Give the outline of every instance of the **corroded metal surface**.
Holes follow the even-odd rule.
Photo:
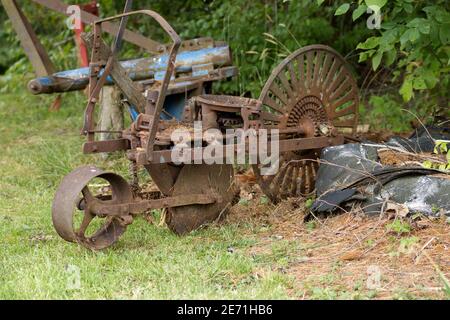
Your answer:
[[[358,117],[357,109],[359,105],[359,97],[357,85],[345,61],[337,52],[330,48],[322,45],[315,45],[299,49],[284,60],[273,72],[263,89],[259,98],[268,113],[262,113],[262,120],[265,127],[277,128],[282,129],[299,127],[303,128],[302,138],[309,138],[333,135],[333,130],[344,128],[356,129]],[[301,196],[308,196],[314,193],[320,148],[303,151],[294,151],[282,154],[280,158],[280,171],[274,176],[260,176],[260,166],[254,166],[254,170],[263,191],[275,202],[288,197]]]
[[[55,195],[52,208],[52,218],[54,227],[60,236],[64,239],[71,242],[77,242],[89,248],[99,250],[110,246],[117,241],[120,236],[124,233],[127,224],[125,220],[118,217],[108,217],[104,219],[104,223],[93,234],[88,236],[86,233],[88,227],[97,216],[90,211],[93,205],[99,202],[107,202],[113,204],[118,204],[131,202],[133,198],[130,186],[124,179],[117,175],[111,173],[107,173],[93,166],[85,166],[77,169],[65,177],[58,188]],[[106,180],[109,184],[111,192],[111,199],[103,200],[95,196],[89,186],[89,182],[95,178],[100,178]],[[83,215],[82,222],[78,227],[74,225],[74,217],[77,213]]]
[[[198,57],[193,50],[218,50],[212,40],[205,39],[183,45],[177,34],[164,19],[155,12],[145,10],[123,14],[95,22],[92,40],[93,54],[89,74],[89,96],[83,131],[88,140],[84,146],[85,153],[109,152],[123,150],[131,162],[132,183],[128,183],[121,177],[111,173],[106,173],[94,167],[84,167],[76,170],[64,179],[56,194],[52,211],[55,228],[64,239],[79,243],[91,249],[103,249],[113,244],[137,215],[156,209],[166,209],[165,221],[169,229],[180,235],[188,233],[223,217],[233,202],[237,190],[234,180],[233,166],[229,164],[209,164],[215,160],[226,160],[230,149],[235,160],[237,154],[254,155],[255,150],[238,144],[238,134],[244,131],[226,129],[252,129],[252,133],[258,140],[261,129],[272,128],[279,131],[279,170],[275,175],[261,176],[259,164],[254,166],[256,176],[264,192],[275,202],[288,197],[310,195],[314,189],[320,148],[344,143],[344,136],[339,133],[339,128],[352,128],[356,126],[358,98],[356,85],[342,58],[330,48],[323,46],[313,46],[300,49],[285,60],[274,71],[258,99],[208,94],[212,91],[202,83],[217,75],[213,69],[215,56],[208,56],[208,65],[190,65]],[[173,40],[172,46],[164,48],[171,52],[154,67],[154,78],[139,91],[136,86],[136,70],[128,72],[116,59],[116,50],[106,46],[101,38],[103,24],[118,19],[125,21],[128,16],[139,13],[149,15],[155,19]],[[100,141],[95,140],[95,108],[100,90],[109,80],[113,80],[126,98],[124,104],[134,111],[131,127],[121,132],[116,140]],[[171,134],[178,129],[187,131],[187,146],[182,154],[191,155],[192,162],[178,164],[173,158],[174,142]],[[217,141],[224,148],[222,153],[207,154],[208,139],[202,134],[209,128],[226,134]],[[145,166],[160,194],[145,192],[139,185],[138,166]],[[108,182],[110,192],[94,195],[89,188],[90,180],[100,178]],[[199,78],[172,80],[178,69],[187,67]],[[105,223],[92,235],[86,234],[86,229],[94,219],[105,218]],[[187,97],[168,97],[171,83],[174,89],[175,83],[182,85],[176,90]],[[73,226],[75,207],[84,217],[79,228]],[[200,121],[203,129],[197,137],[193,121]],[[188,94],[183,84],[191,85],[196,81],[200,82]],[[122,34],[119,30],[115,43],[120,43]],[[278,134],[270,132],[267,138],[274,139]],[[218,58],[231,59],[227,48],[226,55]],[[265,140],[269,153],[273,146]],[[170,98],[170,107],[165,107],[165,101]],[[177,61],[183,54],[187,61]],[[121,31],[125,30],[125,23],[121,23]],[[183,106],[188,96],[192,98]],[[200,58],[205,59],[203,51]]]
[[[328,118],[335,127],[355,130],[358,118],[357,109],[359,105],[359,98],[357,85],[344,58],[332,48],[321,45],[314,45],[299,49],[284,60],[273,72],[263,89],[259,99],[263,104],[263,109],[277,115],[277,119],[267,119],[267,125],[274,125],[278,127],[286,127],[290,115],[295,109],[307,104],[312,105],[320,112],[325,111]]]
[[[232,165],[185,165],[181,171],[173,188],[172,197],[189,194],[194,191],[200,193],[213,195],[218,198],[216,203],[205,205],[192,205],[170,208],[166,214],[166,222],[169,228],[177,234],[182,235],[190,232],[208,223],[210,223],[225,215],[234,197],[236,188],[234,184],[234,173]]]
[[[176,78],[185,78],[184,80],[180,79],[171,82],[173,87],[183,81],[193,81],[197,76],[206,79],[225,68],[231,66],[231,56],[229,47],[224,45],[207,48],[199,48],[195,50],[181,52],[177,55],[175,71],[179,76]],[[33,94],[44,94],[82,90],[88,86],[89,82],[89,68],[81,68],[77,69],[59,72],[49,76],[34,79],[29,82],[28,87],[29,91]],[[149,58],[145,58],[119,62],[133,81],[148,80],[161,80],[165,73],[168,59],[168,54],[164,54]],[[196,66],[210,64],[214,68],[202,72],[194,68]],[[110,76],[105,84],[113,84],[113,80]]]

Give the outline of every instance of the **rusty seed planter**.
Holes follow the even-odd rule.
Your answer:
[[[182,43],[178,35],[164,18],[149,9],[127,13],[95,22],[93,35],[87,38],[92,49],[89,79],[89,98],[85,112],[83,133],[87,138],[84,148],[85,153],[111,152],[125,150],[135,175],[139,166],[144,166],[159,189],[160,198],[142,190],[135,181],[131,184],[118,175],[105,172],[93,166],[78,168],[64,178],[55,195],[52,210],[52,216],[55,229],[62,238],[95,250],[107,248],[116,242],[136,216],[153,209],[168,208],[164,218],[169,228],[177,234],[185,234],[219,218],[225,214],[236,194],[233,166],[229,164],[193,164],[175,165],[170,159],[172,144],[169,131],[176,126],[192,127],[195,121],[202,121],[203,128],[217,128],[223,132],[228,128],[261,129],[280,129],[280,157],[278,173],[269,177],[260,174],[262,164],[252,166],[263,192],[274,202],[292,196],[307,196],[313,192],[320,148],[345,143],[344,130],[351,134],[355,130],[357,122],[358,94],[357,86],[343,58],[331,48],[321,45],[309,46],[298,50],[285,59],[273,72],[257,100],[238,97],[207,95],[202,89],[181,109],[182,117],[169,117],[165,105],[169,85],[175,81],[173,77],[176,66],[176,57]],[[133,82],[130,76],[116,58],[118,45],[110,49],[102,39],[102,24],[119,19],[123,22],[130,16],[137,14],[147,15],[156,20],[173,41],[169,48],[166,70],[162,77],[146,87]],[[126,98],[125,104],[136,109],[137,116],[129,129],[122,131],[120,139],[105,141],[96,141],[94,113],[101,89],[111,78]],[[91,181],[101,178],[110,185],[96,194]],[[115,43],[120,43],[125,23],[121,24]],[[82,217],[75,227],[80,212]]]

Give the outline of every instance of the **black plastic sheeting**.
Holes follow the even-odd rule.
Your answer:
[[[434,150],[435,140],[450,140],[450,128],[446,127],[422,127],[419,129],[415,130],[411,136],[408,139],[397,136],[393,137],[388,141],[387,141],[386,145],[395,147],[399,147],[407,151],[416,153],[425,152],[431,153]]]
[[[410,213],[420,213],[432,216],[438,216],[442,214],[450,216],[450,179],[440,176],[435,176],[440,172],[420,167],[393,167],[383,166],[379,163],[377,148],[389,146],[402,149],[409,152],[431,152],[434,148],[434,139],[450,140],[450,133],[441,130],[438,134],[430,129],[423,132],[412,135],[410,139],[395,137],[389,140],[385,146],[376,147],[373,143],[350,144],[325,148],[322,152],[321,165],[318,171],[316,183],[317,199],[311,208],[311,212],[316,213],[332,212],[338,209],[356,202],[360,203],[363,210],[368,214],[380,214],[384,205],[389,201],[402,204],[408,207]]]

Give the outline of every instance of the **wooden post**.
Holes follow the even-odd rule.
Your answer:
[[[121,100],[121,93],[116,86],[104,86],[101,93],[100,100],[100,113],[98,126],[98,130],[103,131],[122,131],[124,128],[124,123],[123,106]],[[112,133],[100,133],[100,140],[104,141],[105,140],[114,139],[118,138],[118,134]]]

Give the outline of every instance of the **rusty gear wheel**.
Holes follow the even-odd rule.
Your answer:
[[[356,129],[358,118],[359,95],[357,85],[343,57],[333,49],[322,45],[314,45],[299,49],[288,57],[275,69],[262,90],[259,100],[263,102],[261,117],[264,127],[282,129],[286,128],[301,127],[305,133],[299,137],[309,138],[324,135],[324,127],[331,129],[335,128],[339,131],[345,130],[350,134],[354,133]],[[295,152],[288,152],[280,155],[279,170],[277,174],[270,176],[261,176],[261,165],[253,166],[255,174],[264,193],[274,202],[290,197],[311,195],[315,190],[315,181],[320,153],[320,149]]]

